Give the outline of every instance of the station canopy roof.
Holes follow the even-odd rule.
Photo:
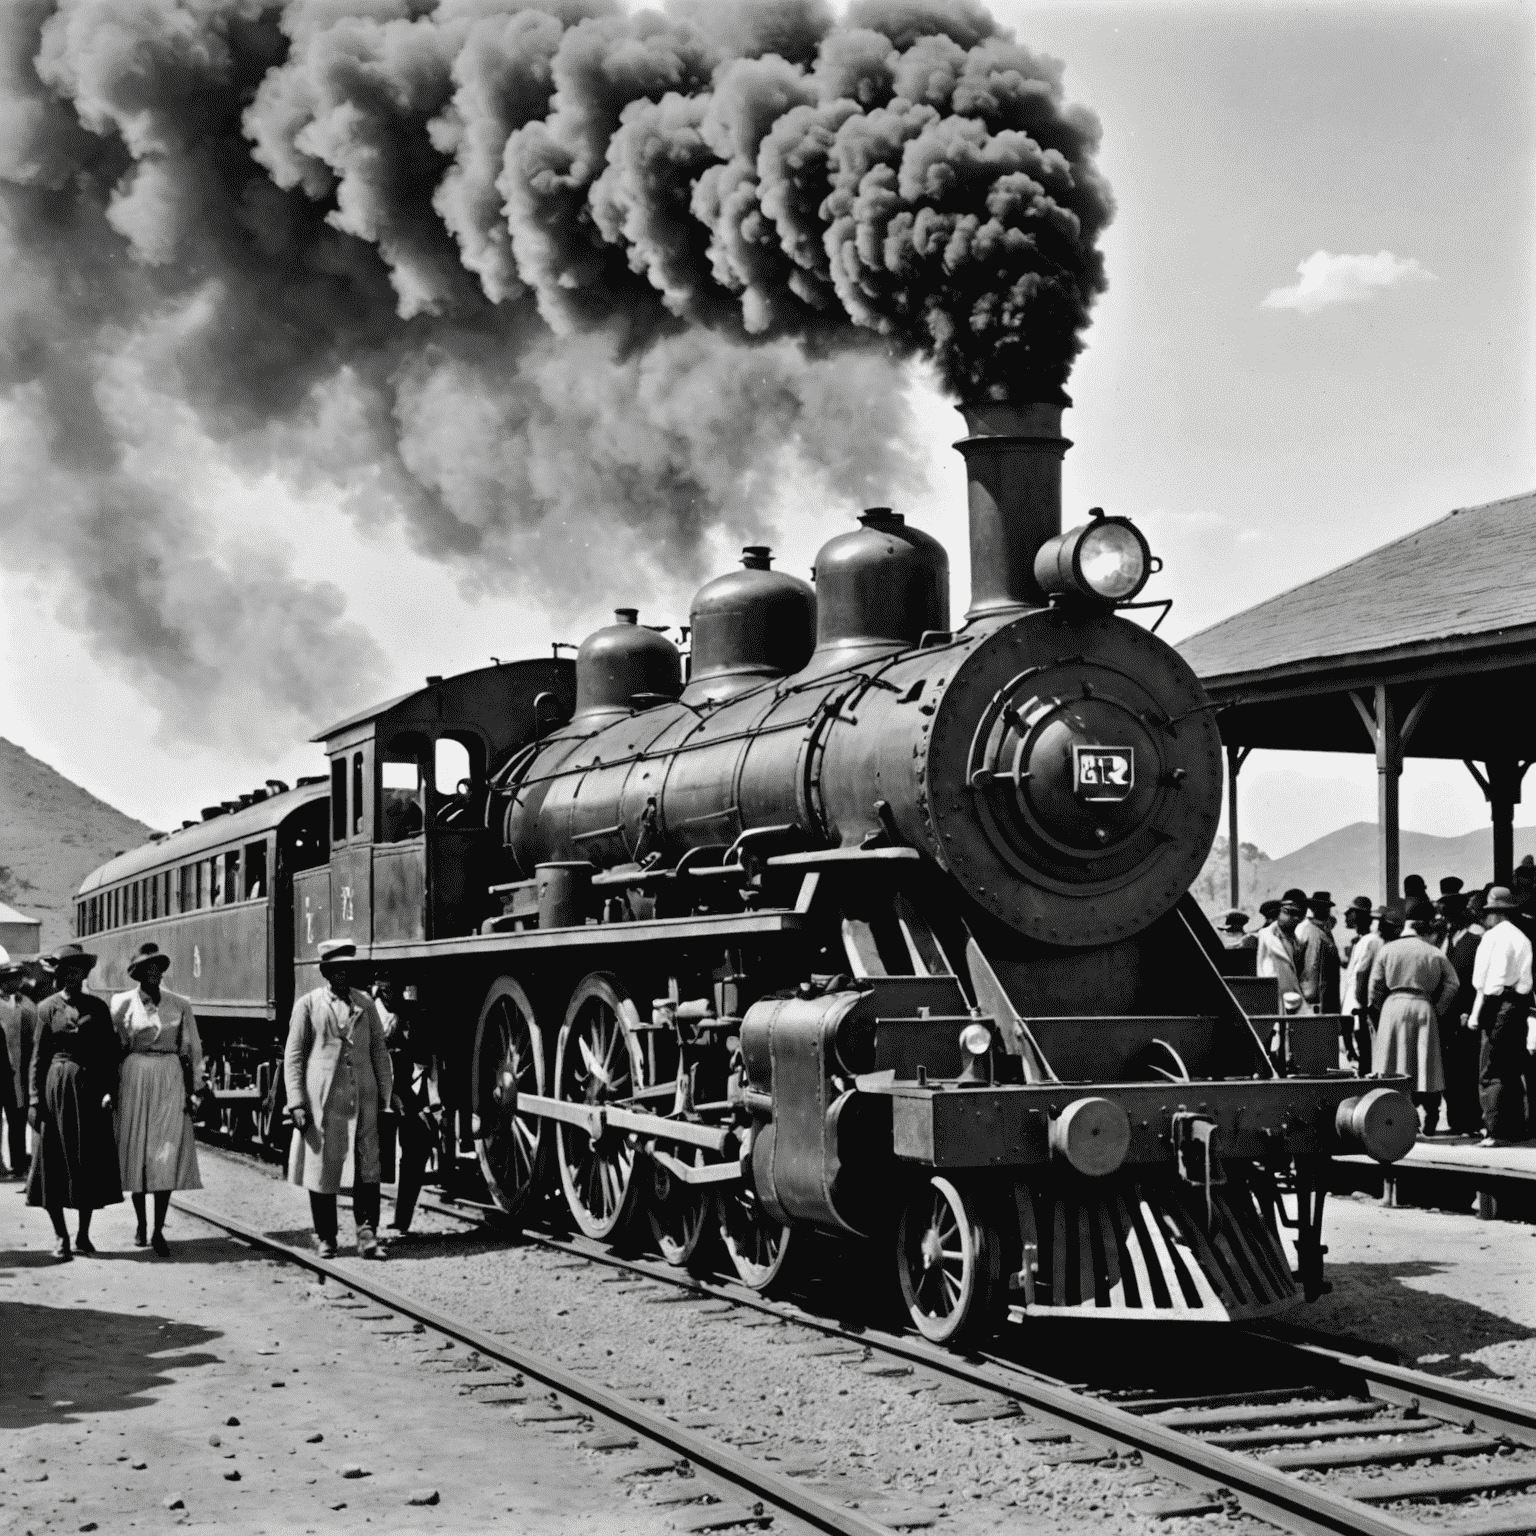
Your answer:
[[[1408,755],[1481,760],[1501,755],[1536,758],[1536,714],[1527,703],[1536,691],[1536,491],[1452,512],[1434,523],[1187,638],[1178,648],[1217,702],[1223,740],[1234,746],[1349,752],[1371,751],[1373,745],[1360,711],[1379,683],[1389,687],[1399,722],[1413,716]]]

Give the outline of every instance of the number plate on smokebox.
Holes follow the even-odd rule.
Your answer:
[[[1074,791],[1081,800],[1093,802],[1117,802],[1125,800],[1134,789],[1135,773],[1134,751],[1131,747],[1073,746]]]

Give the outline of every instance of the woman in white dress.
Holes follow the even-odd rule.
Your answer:
[[[161,1258],[170,1255],[163,1229],[172,1190],[201,1188],[188,1090],[188,1063],[193,1095],[203,1088],[203,1055],[197,1026],[189,1000],[162,988],[161,982],[171,962],[152,941],[141,946],[126,969],[138,986],[113,997],[111,1014],[126,1053],[120,1072],[117,1138],[122,1187],[131,1197],[137,1217],[135,1245],[149,1245]],[[146,1235],[146,1193],[153,1193],[153,1235]]]

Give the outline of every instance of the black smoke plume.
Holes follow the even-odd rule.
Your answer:
[[[1096,244],[1112,206],[1094,162],[1096,119],[1064,100],[1059,66],[1012,40],[974,0],[855,0],[840,21],[821,0],[680,0],[664,11],[622,11],[606,0],[10,0],[0,11],[0,251],[10,280],[0,298],[0,435],[9,458],[0,507],[6,550],[65,581],[64,615],[169,709],[199,699],[193,729],[236,735],[261,700],[305,723],[379,680],[383,654],[345,615],[339,587],[299,581],[256,526],[233,538],[185,466],[186,454],[340,496],[358,520],[403,533],[474,587],[589,601],[627,564],[641,588],[693,578],[709,532],[757,533],[789,474],[831,505],[896,496],[912,482],[906,364],[922,359],[955,398],[1047,398],[1062,389],[1105,274]]]

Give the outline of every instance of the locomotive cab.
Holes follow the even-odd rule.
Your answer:
[[[503,866],[499,839],[486,823],[491,777],[523,746],[569,719],[576,704],[574,665],[554,657],[501,664],[448,678],[431,677],[426,687],[339,722],[319,736],[330,762],[330,857],[327,865],[295,881],[296,958],[301,966],[314,964],[319,943],[330,937],[350,937],[365,954],[382,945],[417,943],[473,934],[497,906],[491,893]]]

